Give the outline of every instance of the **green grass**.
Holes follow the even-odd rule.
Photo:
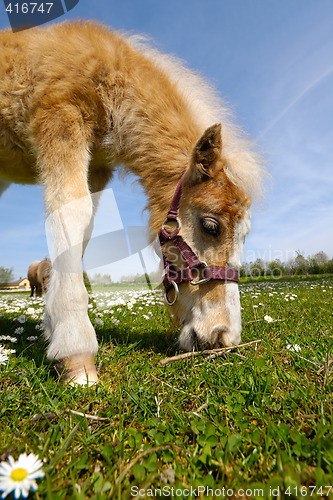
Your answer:
[[[102,320],[105,324],[96,326],[100,347],[98,358],[100,384],[89,390],[67,387],[57,380],[44,360],[45,346],[35,326],[40,323],[41,311],[35,318],[27,308],[42,309],[42,305],[25,294],[0,294],[0,334],[18,338],[17,342],[2,340],[1,344],[16,350],[0,368],[0,459],[4,460],[10,452],[16,459],[21,452],[33,452],[45,461],[44,470],[46,474],[32,498],[61,499],[128,499],[141,490],[145,498],[159,497],[153,490],[161,490],[161,498],[195,498],[190,489],[209,488],[200,498],[215,498],[211,490],[221,490],[220,498],[333,498],[327,487],[333,483],[332,385],[333,279],[314,281],[257,283],[240,287],[243,312],[243,342],[262,341],[239,349],[222,357],[211,359],[202,355],[162,366],[158,363],[164,358],[176,354],[177,331],[172,330],[170,317],[158,298],[143,296],[136,289],[130,308],[131,295],[119,290],[113,294],[123,305],[113,305],[109,294],[92,297],[90,311],[91,321]],[[288,344],[301,346],[301,352],[286,349]],[[16,319],[24,313],[27,320],[21,325]],[[276,320],[270,323],[264,320],[266,314]],[[25,329],[21,334],[14,334],[18,327]],[[241,488],[248,490],[247,496],[241,496]],[[39,339],[34,342],[26,339],[36,335]]]

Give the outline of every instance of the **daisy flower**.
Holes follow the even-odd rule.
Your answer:
[[[32,341],[33,342],[38,340],[38,336],[29,336],[31,337],[27,337],[28,342],[29,341]]]
[[[0,335],[0,340],[4,341],[17,342],[17,338],[9,336],[10,335],[2,335],[1,337]]]
[[[12,492],[14,492],[14,498],[17,499],[21,496],[25,498],[27,497],[30,489],[36,491],[38,487],[35,480],[44,476],[44,473],[41,469],[43,465],[42,461],[37,456],[32,453],[28,455],[25,453],[20,455],[16,462],[10,455],[7,462],[4,461],[0,463],[0,489],[3,493],[1,498],[4,498]]]
[[[301,351],[301,347],[297,344],[291,345],[292,344],[288,344],[286,347],[288,350],[293,351],[299,352]]]
[[[21,317],[20,315],[18,319],[17,317],[17,321],[22,324],[26,322],[26,317],[25,315],[21,315]]]
[[[265,315],[264,318],[265,321],[269,323],[274,322],[273,318],[268,315]]]
[[[15,333],[16,334],[20,335],[21,334],[23,333],[24,329],[23,327],[18,327],[20,328],[16,328]]]
[[[0,346],[0,365],[5,365],[9,358],[8,357],[8,350],[6,349],[2,346]]]
[[[104,321],[102,319],[98,318],[95,319],[95,324],[102,326],[104,325]]]

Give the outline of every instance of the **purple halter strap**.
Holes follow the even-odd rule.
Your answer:
[[[193,285],[197,285],[202,284],[212,279],[219,280],[238,282],[239,277],[237,269],[233,268],[210,265],[200,259],[178,233],[181,227],[178,217],[178,213],[182,188],[184,173],[179,181],[168,212],[167,216],[162,225],[159,236],[159,241],[161,246],[165,245],[167,242],[171,242],[176,246],[187,265],[187,267],[181,270],[176,270],[170,260],[163,256],[164,264],[164,271],[163,284],[165,288],[165,299],[169,305],[173,305],[176,301],[179,295],[178,284],[185,282],[189,282]],[[177,227],[173,232],[169,233],[164,227],[169,221],[173,221],[177,222]],[[168,292],[173,289],[175,292],[175,297],[171,302],[168,298]]]

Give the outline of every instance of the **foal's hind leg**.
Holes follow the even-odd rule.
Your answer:
[[[56,361],[63,371],[64,377],[72,383],[91,385],[97,381],[97,373],[93,362],[98,349],[96,334],[87,314],[88,296],[83,280],[82,256],[83,252],[83,243],[90,228],[93,211],[92,202],[88,187],[87,174],[89,158],[88,149],[84,138],[85,132],[82,118],[71,115],[71,121],[66,120],[66,116],[63,110],[61,114],[44,117],[41,128],[36,125],[39,142],[39,163],[42,180],[45,186],[45,202],[48,215],[46,223],[52,264],[52,270],[49,287],[46,296],[45,321],[45,335],[49,342],[47,353],[48,358]]]

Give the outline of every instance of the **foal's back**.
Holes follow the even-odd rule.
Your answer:
[[[36,163],[36,147],[34,139],[35,122],[43,109],[67,107],[72,104],[81,111],[82,122],[94,132],[94,136],[91,140],[95,146],[107,131],[106,116],[109,112],[104,105],[108,91],[104,84],[106,76],[119,73],[126,74],[126,68],[131,49],[120,36],[97,24],[88,22],[62,23],[24,31],[13,34],[10,30],[0,31],[0,182],[34,183],[39,181]]]

